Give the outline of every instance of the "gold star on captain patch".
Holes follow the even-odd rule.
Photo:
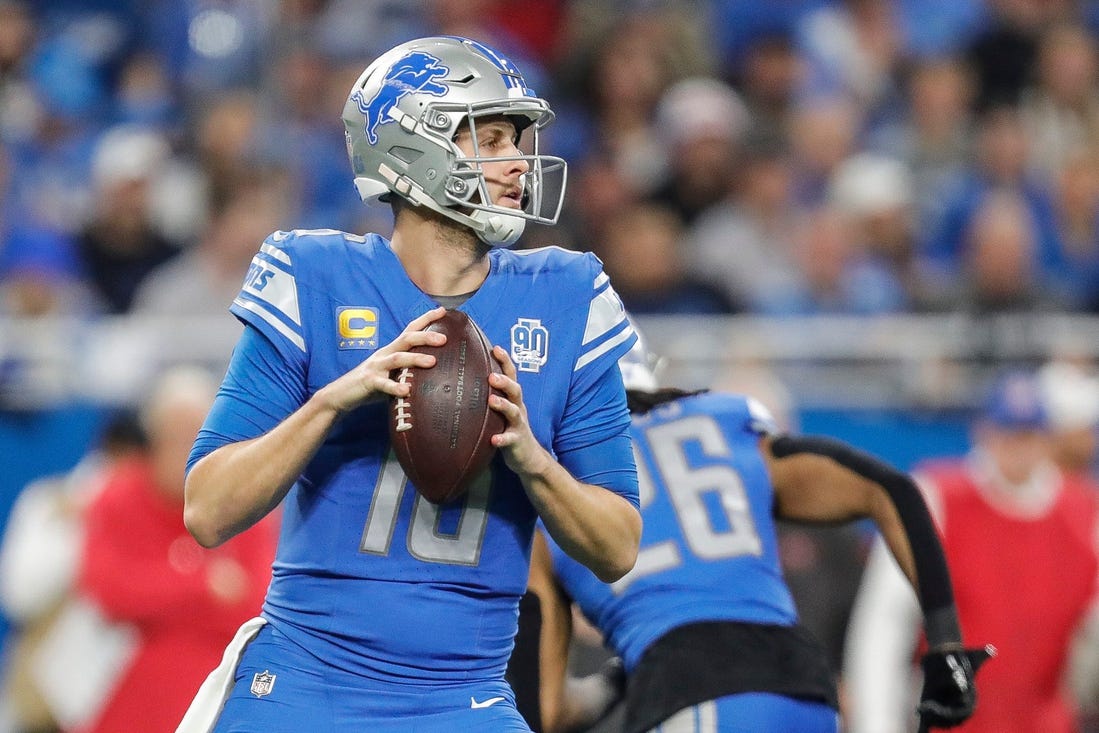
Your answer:
[[[347,346],[347,342],[343,340],[342,339],[339,343],[339,347],[341,348],[345,348]]]

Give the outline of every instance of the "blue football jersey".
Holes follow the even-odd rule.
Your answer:
[[[502,675],[515,636],[518,600],[526,588],[530,546],[536,514],[517,478],[499,456],[459,502],[438,507],[419,497],[390,451],[386,400],[377,400],[346,415],[336,426],[282,503],[282,531],[263,613],[278,629],[318,658],[352,674],[428,681],[467,680]],[[478,291],[461,306],[494,344],[506,347],[516,365],[533,433],[557,456],[627,432],[629,423],[623,394],[620,415],[586,414],[574,402],[606,379],[619,379],[613,365],[637,338],[596,256],[555,248],[528,251],[491,250],[489,275]],[[260,380],[303,381],[302,400],[359,364],[436,304],[412,283],[387,241],[377,235],[357,236],[330,230],[276,232],[263,243],[230,310],[274,344],[286,366],[282,374],[256,376]],[[623,492],[636,505],[635,484]]]
[[[604,584],[550,541],[555,570],[566,590],[632,672],[646,648],[675,627],[703,621],[734,621],[786,625],[797,622],[793,599],[782,574],[772,513],[773,491],[758,444],[761,435],[775,430],[773,420],[764,407],[750,398],[723,393],[703,393],[666,403],[643,415],[633,415],[631,428],[637,465],[644,528],[639,555],[634,569],[615,584]]]

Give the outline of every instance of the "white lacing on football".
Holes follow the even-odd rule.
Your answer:
[[[409,410],[410,406],[408,399],[404,397],[398,397],[395,406],[395,412],[396,422],[395,431],[400,432],[406,431],[412,428],[411,415]],[[402,369],[398,376],[397,381],[402,384],[407,384],[411,381],[412,373],[408,367]]]

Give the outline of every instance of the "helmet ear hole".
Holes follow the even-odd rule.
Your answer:
[[[423,156],[423,151],[403,146],[395,146],[389,150],[389,154],[407,165],[413,163]]]

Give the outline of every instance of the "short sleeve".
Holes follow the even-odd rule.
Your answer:
[[[573,383],[583,387],[594,381],[632,347],[637,337],[620,298],[613,288],[598,259],[590,254],[594,272],[585,320],[585,326],[574,367]]]
[[[266,239],[252,260],[239,293],[230,307],[230,311],[245,324],[252,326],[262,333],[288,358],[301,358],[308,352],[299,299],[299,265],[292,245],[294,235],[277,231]]]

